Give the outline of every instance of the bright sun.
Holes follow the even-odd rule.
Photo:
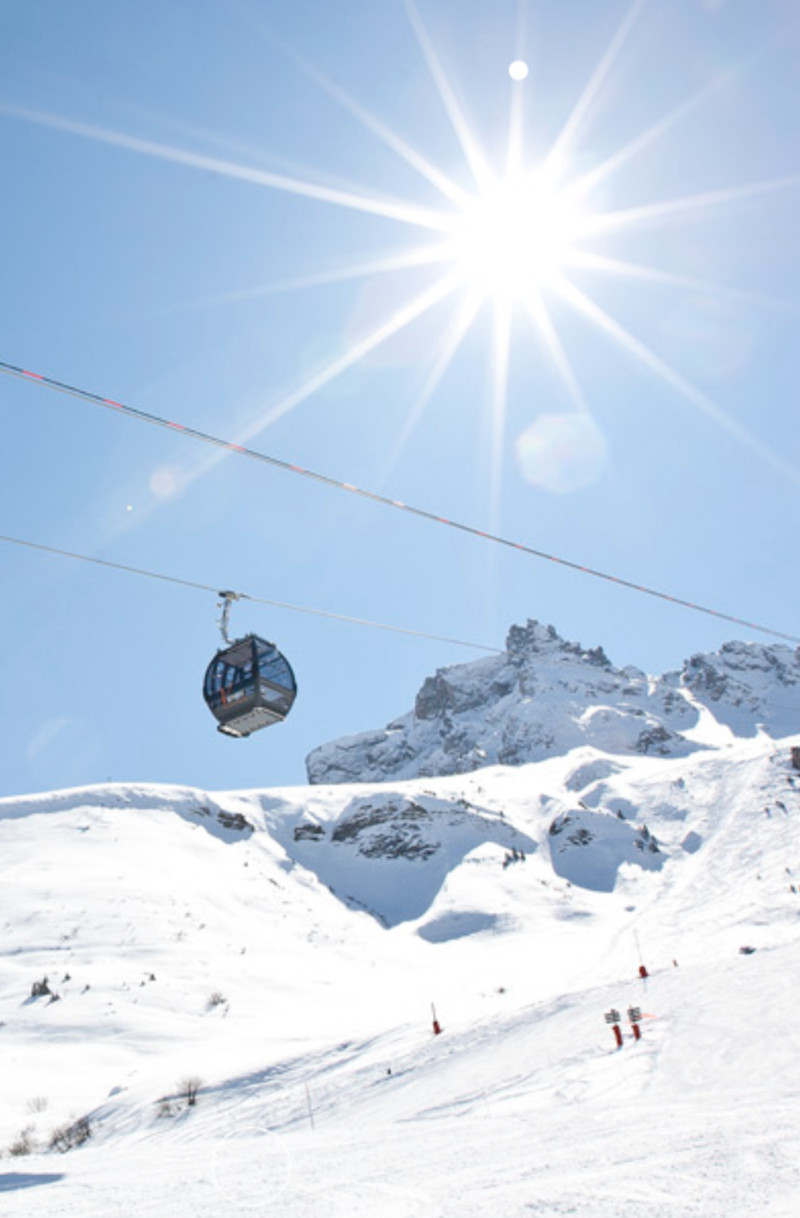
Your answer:
[[[708,396],[573,281],[575,270],[708,295],[721,292],[718,284],[612,255],[605,246],[604,236],[798,186],[798,174],[607,210],[595,189],[687,117],[727,79],[724,74],[712,80],[576,176],[573,152],[618,56],[646,3],[634,0],[539,165],[527,161],[524,133],[528,64],[520,58],[509,65],[511,96],[506,145],[486,149],[469,123],[412,0],[404,0],[407,15],[474,184],[469,189],[331,81],[307,65],[307,72],[344,110],[436,190],[433,205],[303,178],[21,107],[0,100],[0,113],[148,156],[407,226],[426,238],[377,257],[256,289],[255,295],[431,267],[432,278],[319,369],[284,394],[239,434],[240,443],[252,438],[446,301],[452,306],[437,342],[420,394],[410,410],[396,451],[406,442],[487,301],[493,308],[492,373],[489,408],[492,420],[492,503],[499,502],[507,393],[515,328],[511,317],[517,307],[526,312],[557,373],[569,410],[586,420],[590,408],[551,311],[551,296],[562,314],[568,307],[679,395],[796,484],[797,468],[766,448]],[[542,434],[526,434],[522,458],[528,467],[539,469]],[[572,423],[566,430],[552,427],[545,437],[549,443],[578,443]],[[507,168],[497,172],[500,157]]]
[[[448,251],[457,271],[479,295],[507,301],[522,300],[551,283],[569,261],[582,228],[582,215],[573,195],[553,184],[540,172],[510,175],[492,184],[462,207],[451,228]]]

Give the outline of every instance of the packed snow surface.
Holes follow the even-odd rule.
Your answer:
[[[0,1216],[204,1218],[255,1214],[289,1218],[523,1218],[572,1214],[587,1218],[789,1218],[800,1199],[800,842],[800,777],[790,758],[800,739],[753,735],[667,757],[581,747],[536,763],[412,781],[225,793],[142,785],[110,785],[0,801],[0,911],[3,933],[0,979]],[[618,1049],[605,1015],[619,1011],[624,1045]],[[629,1013],[641,1014],[635,1041]]]

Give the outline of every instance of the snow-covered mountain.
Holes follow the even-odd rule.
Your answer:
[[[330,782],[299,788],[213,793],[186,787],[116,784],[0,800],[0,1208],[3,1218],[128,1218],[207,1218],[257,1212],[285,1218],[515,1218],[576,1212],[582,1218],[743,1218],[793,1215],[800,1190],[800,1017],[793,979],[800,967],[800,735],[772,738],[797,715],[798,657],[786,648],[731,644],[657,680],[564,641],[531,622],[511,631],[506,655],[441,671],[423,685],[414,715],[381,733],[317,751]],[[616,1010],[623,1025],[621,1050],[605,1020]],[[351,769],[383,780],[348,785],[340,780]],[[462,771],[403,779],[406,768]]]
[[[191,788],[122,784],[0,800],[0,1207],[3,1218],[128,1218],[218,1218],[222,1214],[263,1213],[283,1218],[486,1218],[575,1213],[585,1218],[751,1217],[789,1218],[800,1188],[800,1089],[796,1073],[800,1026],[793,979],[800,964],[800,775],[792,761],[800,736],[778,741],[762,734],[673,757],[602,751],[587,745],[541,762],[382,785],[342,785],[213,794]],[[625,1042],[617,1051],[604,1015],[619,1010]],[[627,1013],[641,1009],[642,1039],[634,1042]]]
[[[392,781],[417,777],[466,773],[492,764],[517,765],[559,755],[584,744],[618,755],[682,756],[764,730],[776,738],[800,730],[800,648],[730,641],[717,652],[692,656],[679,671],[652,678],[635,667],[615,668],[600,646],[591,650],[562,639],[553,627],[529,621],[525,627],[513,626],[508,635],[505,652],[494,657],[438,670],[420,689],[413,710],[381,729],[339,739],[315,749],[307,758],[308,779],[313,784]]]

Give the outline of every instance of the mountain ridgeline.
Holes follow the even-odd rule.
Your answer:
[[[733,641],[723,645],[718,652],[694,655],[678,670],[653,678],[632,665],[617,669],[600,647],[589,649],[561,638],[553,627],[529,620],[526,626],[511,626],[504,654],[439,670],[421,685],[413,710],[378,730],[341,738],[311,751],[306,762],[310,784],[380,782],[466,773],[490,765],[519,765],[561,755],[580,745],[614,754],[680,757],[764,732],[776,738],[800,731],[800,648]]]

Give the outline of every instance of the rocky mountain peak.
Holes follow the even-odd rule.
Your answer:
[[[609,753],[679,756],[719,744],[720,725],[737,736],[753,736],[761,728],[776,736],[800,731],[800,673],[800,653],[785,646],[728,642],[717,652],[693,655],[679,671],[652,678],[632,665],[617,669],[600,646],[589,648],[563,639],[553,627],[531,619],[524,625],[511,625],[503,654],[441,669],[424,681],[412,710],[383,729],[341,739],[314,750],[306,760],[310,783],[374,782],[463,773],[493,764],[518,765],[555,756],[585,744]]]
[[[554,656],[558,653],[581,657],[588,664],[608,668],[612,666],[602,647],[585,650],[580,644],[569,642],[563,639],[552,625],[545,626],[533,619],[529,619],[524,627],[512,625],[509,630],[506,641],[506,649],[510,662],[519,664],[523,663],[535,656],[549,655]]]

